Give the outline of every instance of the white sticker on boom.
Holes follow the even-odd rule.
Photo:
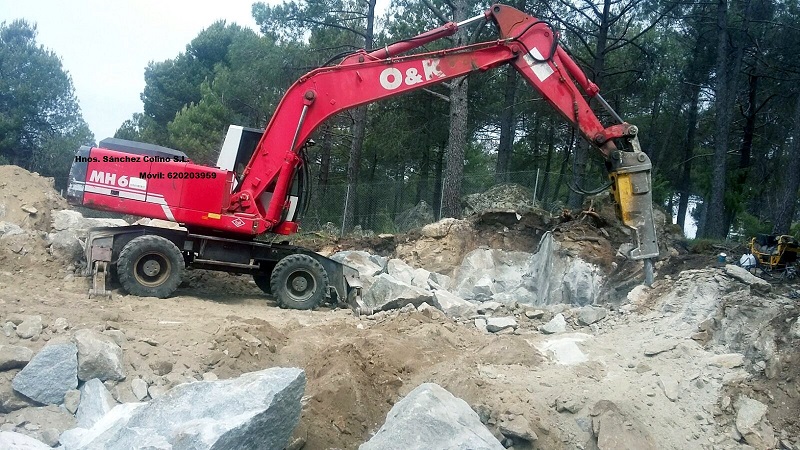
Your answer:
[[[544,57],[535,46],[530,52],[530,54],[524,54],[524,60],[529,66],[540,81],[544,81],[555,72],[547,61],[542,61]]]

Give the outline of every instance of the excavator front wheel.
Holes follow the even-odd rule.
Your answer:
[[[174,243],[160,236],[146,235],[135,238],[123,247],[117,261],[117,272],[120,283],[126,291],[133,295],[165,298],[171,295],[177,288],[180,283],[185,264],[182,254]]]
[[[285,257],[278,262],[273,271],[270,280],[271,291],[277,298],[279,304],[283,307],[293,309],[312,309],[318,306],[325,298],[329,288],[329,280],[328,275],[324,268],[317,260],[310,256],[302,254],[294,254]]]

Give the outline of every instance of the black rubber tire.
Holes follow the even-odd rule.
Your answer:
[[[270,274],[261,272],[255,273],[252,276],[255,283],[264,293],[268,295],[272,295]]]
[[[310,256],[302,254],[296,254],[287,256],[280,260],[273,270],[270,281],[271,290],[281,307],[304,310],[312,309],[318,306],[326,297],[329,285],[328,275],[324,268],[317,260]]]
[[[117,269],[119,282],[128,293],[139,296],[149,297],[166,298],[173,294],[181,282],[185,264],[182,253],[174,243],[160,236],[146,235],[135,238],[123,247],[117,261]]]

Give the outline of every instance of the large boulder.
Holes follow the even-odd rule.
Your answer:
[[[84,428],[90,428],[116,405],[116,403],[111,394],[100,380],[95,378],[88,381],[80,388],[80,402],[77,409],[76,416],[78,422],[78,426]]]
[[[395,309],[400,308],[408,304],[412,304],[416,307],[425,302],[429,304],[433,303],[433,293],[429,291],[413,286],[398,280],[387,274],[381,274],[375,278],[371,287],[364,293],[363,298],[364,303],[376,311]]]
[[[296,368],[271,368],[262,371],[247,373],[236,378],[219,381],[202,381],[178,385],[161,396],[147,403],[128,403],[116,406],[90,429],[75,428],[64,433],[61,438],[66,450],[125,450],[133,448],[178,449],[243,449],[284,450],[299,420],[306,380],[304,371]]]
[[[6,414],[24,408],[36,405],[33,401],[15,391],[12,386],[12,382],[14,375],[10,372],[5,372],[0,375],[0,414]]]
[[[400,213],[395,220],[395,226],[399,232],[406,232],[412,229],[421,227],[435,221],[433,209],[423,200],[411,208]]]
[[[386,422],[370,440],[360,446],[358,450],[423,450],[438,449],[503,450],[503,446],[481,422],[477,413],[465,402],[438,385],[430,382],[419,386],[394,405],[387,415]]]
[[[10,345],[0,345],[0,371],[24,367],[33,357],[33,351],[25,347]]]
[[[429,289],[433,287],[430,283],[432,272],[429,271],[423,268],[417,268],[413,270],[412,275],[412,279],[410,284],[425,289]],[[439,287],[447,288],[447,285]],[[436,285],[435,280],[433,285]]]
[[[27,316],[24,321],[17,325],[16,334],[23,339],[37,339],[41,333],[43,328],[42,319],[41,315]]]
[[[80,261],[83,256],[83,245],[77,232],[72,230],[63,230],[57,232],[51,233],[47,235],[47,242],[49,246],[50,252],[55,257],[67,262]]]
[[[363,293],[371,287],[375,277],[384,271],[387,263],[386,258],[371,254],[365,251],[342,251],[334,254],[330,258],[336,261],[350,266],[358,271]]]
[[[647,426],[630,414],[622,410],[613,402],[606,400],[601,400],[591,407],[590,414],[592,418],[592,430],[597,439],[597,449],[602,450],[654,450],[658,448],[654,440],[647,431]]]
[[[490,317],[486,319],[487,323],[487,331],[492,332],[498,332],[504,330],[508,328],[515,329],[518,327],[518,323],[516,321],[513,317]]]
[[[498,249],[477,249],[469,253],[455,272],[453,284],[455,293],[466,299],[474,299],[482,301],[489,299],[506,304],[517,303],[533,305],[567,304],[586,305],[595,303],[600,297],[604,280],[601,268],[576,257],[570,256],[561,250],[561,246],[553,237],[551,233],[546,233],[542,238],[536,253],[518,252],[509,252]]]
[[[596,265],[587,262],[579,258],[573,258],[569,263],[568,267],[563,277],[562,303],[578,305],[589,305],[595,302],[599,298],[603,282],[603,277],[601,269]]]
[[[83,241],[86,237],[89,229],[96,227],[127,226],[127,222],[121,219],[99,218],[86,218],[78,211],[66,209],[52,212],[52,232],[47,235],[47,240],[51,254],[64,261],[74,261],[81,260],[83,256]]]
[[[120,219],[102,218],[86,218],[79,212],[74,210],[64,209],[66,210],[54,211],[52,214],[52,228],[57,232],[68,230],[74,231],[80,236],[85,236],[88,230],[95,227],[127,226],[129,224],[124,220]]]
[[[398,280],[410,285],[412,284],[414,277],[414,273],[415,269],[410,266],[400,259],[390,259],[387,264],[386,268],[389,275]],[[427,288],[427,282],[426,285],[422,288]]]
[[[17,225],[13,223],[2,221],[0,221],[0,239],[4,237],[9,237],[20,234],[23,234],[25,231]]]
[[[509,252],[497,249],[477,249],[466,255],[455,275],[454,292],[465,299],[488,300],[492,295],[514,289],[520,285],[528,262],[532,255],[524,252]]]
[[[467,318],[476,314],[478,306],[443,289],[437,289],[433,291],[433,305],[445,313],[449,317],[463,317]]]
[[[775,448],[776,440],[773,429],[766,419],[767,405],[743,395],[737,399],[735,405],[737,412],[735,423],[736,429],[742,436],[746,443],[759,450]]]
[[[0,449],[7,450],[51,450],[51,446],[31,437],[18,433],[10,431],[0,431]]]
[[[745,268],[729,264],[724,267],[724,272],[731,277],[737,280],[749,285],[755,292],[764,293],[770,292],[773,286],[768,282],[752,274]]]
[[[567,324],[565,318],[562,313],[558,313],[546,324],[545,324],[540,327],[540,331],[545,334],[552,334],[565,332]]]
[[[78,383],[77,374],[78,369],[77,354],[77,347],[69,342],[64,344],[50,344],[42,348],[20,372],[13,378],[12,385],[14,390],[35,401],[44,404],[62,404],[66,392],[77,387]]]
[[[450,276],[463,259],[465,254],[474,248],[475,230],[469,221],[450,218],[446,218],[439,221],[422,227],[419,238],[398,244],[396,250],[396,256],[401,259],[416,267],[421,267],[427,270]]]
[[[125,378],[125,373],[123,363],[123,351],[112,338],[92,330],[82,329],[75,332],[74,338],[78,351],[78,378],[84,382],[98,377],[101,381],[112,380],[121,380]]]
[[[592,306],[584,306],[578,310],[577,314],[578,322],[583,325],[587,326],[597,322],[603,319],[607,316],[607,311],[605,308]]]

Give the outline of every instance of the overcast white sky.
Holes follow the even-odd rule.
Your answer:
[[[139,96],[144,87],[144,69],[149,62],[174,58],[203,29],[220,19],[257,29],[251,14],[251,5],[256,0],[68,0],[0,0],[0,22],[23,18],[36,23],[38,28],[37,42],[52,50],[61,57],[64,68],[70,73],[83,114],[97,141],[112,136],[118,127],[135,112],[142,112],[142,104]]]

